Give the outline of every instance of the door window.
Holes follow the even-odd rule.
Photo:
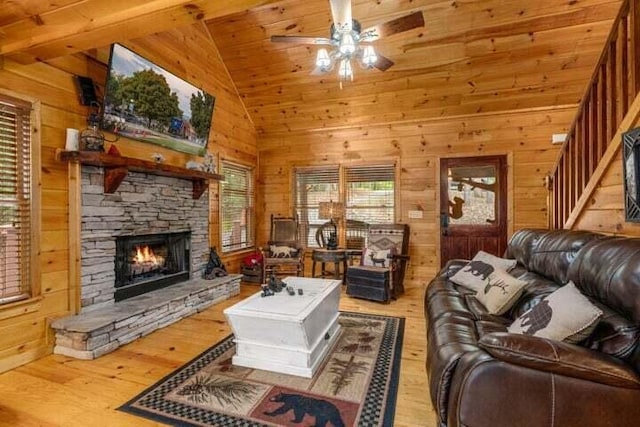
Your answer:
[[[494,224],[496,220],[496,205],[497,173],[494,165],[484,165],[480,166],[465,166],[448,168],[448,198],[450,225],[487,225]]]

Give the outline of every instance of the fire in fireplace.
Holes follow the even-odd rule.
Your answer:
[[[116,238],[116,258],[115,262],[116,274],[116,283],[115,302],[190,279],[190,233],[185,231],[180,233],[168,233],[147,235],[121,236]]]

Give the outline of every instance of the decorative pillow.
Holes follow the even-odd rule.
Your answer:
[[[479,292],[484,289],[487,284],[488,277],[496,270],[503,270],[508,271],[515,267],[517,261],[500,258],[480,250],[473,259],[466,266],[462,268],[454,275],[449,279],[453,282]]]
[[[271,257],[274,258],[290,258],[297,252],[297,248],[292,248],[288,246],[282,246],[270,245],[270,249]]]
[[[513,277],[503,270],[496,270],[488,276],[486,287],[477,292],[476,297],[485,307],[490,314],[500,315],[507,311],[512,306],[522,293],[527,282],[518,279]]]
[[[391,260],[388,256],[393,253],[393,249],[379,250],[369,248],[365,248],[362,255],[362,265],[367,266],[373,266],[389,268]]]
[[[508,332],[535,336],[573,343],[581,342],[596,325],[604,312],[592,304],[575,286],[571,281],[566,285],[560,288],[544,298],[537,304],[514,321],[508,328]]]

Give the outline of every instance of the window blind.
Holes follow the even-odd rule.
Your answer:
[[[31,287],[30,280],[31,258],[30,241],[31,215],[31,104],[0,94],[0,304],[30,297]]]
[[[317,168],[299,168],[295,170],[295,209],[300,222],[300,231],[301,237],[306,246],[313,247],[317,246],[315,238],[315,234],[319,226],[328,220],[319,218],[319,202],[339,201],[339,168],[337,167]]]
[[[345,205],[347,218],[366,222],[370,224],[391,223],[395,222],[395,165],[380,165],[378,166],[359,166],[349,167],[345,169],[346,191],[346,198]]]
[[[255,217],[254,206],[254,195],[253,174],[250,168],[225,161],[221,161],[221,173],[224,177],[222,184],[220,216],[221,220],[222,252],[226,252],[253,247],[255,242],[253,233]]]

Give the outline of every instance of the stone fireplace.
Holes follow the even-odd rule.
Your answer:
[[[130,172],[113,194],[104,194],[104,173],[102,167],[82,166],[82,220],[81,303],[83,312],[97,309],[143,292],[195,277],[200,277],[207,261],[209,252],[208,237],[209,222],[208,197],[206,192],[198,199],[193,199],[191,182],[187,180],[144,173]],[[169,273],[165,268],[159,285],[143,284],[136,288],[137,283],[147,281],[153,270],[149,264],[130,278],[136,283],[129,283],[127,276],[137,272],[128,268],[127,272],[118,271],[130,263],[136,245],[148,238],[150,244],[160,251],[160,246],[176,243],[168,240],[189,236],[189,241],[180,243],[181,247],[190,253],[183,261],[177,260],[178,256],[184,257],[185,253],[157,254],[164,257],[166,263],[173,263],[171,271],[180,265],[180,272]],[[127,252],[118,254],[118,248]],[[134,287],[138,290],[130,292]]]
[[[113,193],[105,193],[103,168],[83,165],[81,179],[82,209],[81,240],[81,314],[56,319],[52,324],[56,339],[54,353],[82,359],[94,359],[132,341],[239,293],[241,275],[233,274],[211,280],[202,279],[202,275],[209,256],[209,209],[208,192],[204,191],[199,198],[194,198],[194,185],[190,179],[129,171],[124,179]]]

